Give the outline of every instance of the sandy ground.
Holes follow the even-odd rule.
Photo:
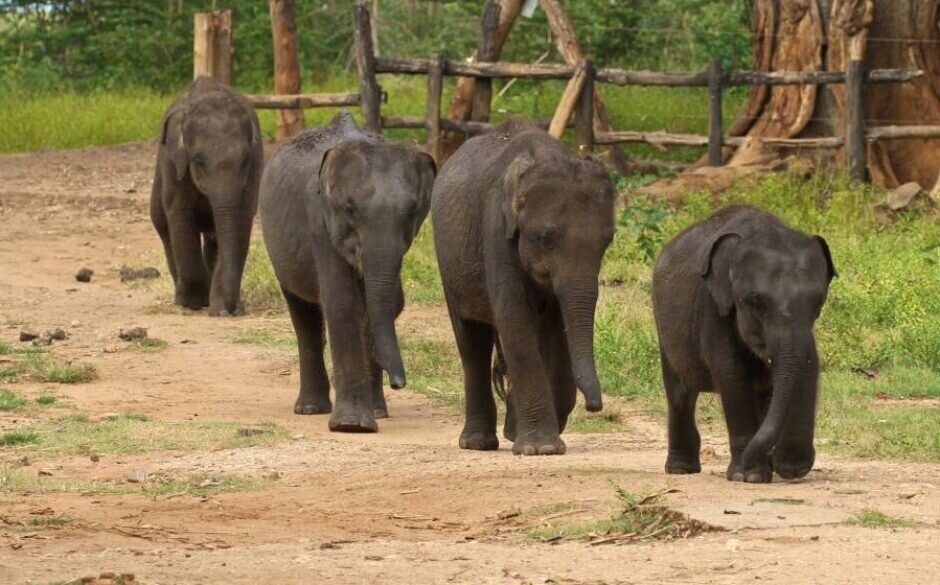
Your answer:
[[[90,385],[62,386],[19,383],[10,387],[28,397],[50,389],[93,420],[107,413],[133,411],[166,421],[272,422],[287,428],[292,438],[272,447],[140,455],[44,456],[19,470],[64,479],[122,480],[138,469],[170,477],[228,472],[262,480],[262,489],[201,497],[0,492],[0,515],[14,518],[45,507],[74,519],[60,529],[33,530],[0,524],[0,583],[52,583],[107,571],[135,573],[138,582],[150,584],[232,583],[745,583],[936,583],[940,577],[937,539],[940,534],[940,466],[820,456],[813,472],[803,481],[759,486],[732,484],[722,478],[727,459],[723,436],[705,436],[706,448],[714,451],[700,476],[668,477],[662,473],[665,449],[663,422],[629,412],[623,433],[567,434],[568,455],[548,458],[514,458],[505,443],[499,452],[477,453],[457,449],[460,418],[410,391],[388,392],[392,419],[381,421],[379,435],[330,434],[324,417],[302,417],[291,414],[298,378],[291,349],[235,344],[238,335],[262,328],[290,331],[286,317],[254,315],[228,320],[168,310],[165,289],[121,284],[117,268],[160,259],[161,248],[147,215],[154,145],[140,145],[0,156],[0,340],[14,342],[21,327],[66,327],[71,337],[53,348],[54,355],[96,365],[101,377]],[[674,489],[665,499],[670,507],[721,529],[682,540],[592,546],[584,541],[543,544],[522,537],[527,527],[607,518],[615,504],[612,482],[637,494]],[[118,329],[141,325],[170,345],[159,353],[116,351]],[[447,326],[444,307],[410,307],[402,317],[402,334]],[[866,508],[919,523],[908,528],[865,528],[844,522]],[[0,465],[16,466],[20,455],[16,448],[0,447]],[[96,270],[91,284],[76,283],[74,273],[84,265]],[[0,412],[0,429],[22,424],[21,416]],[[551,513],[568,505],[563,518]]]

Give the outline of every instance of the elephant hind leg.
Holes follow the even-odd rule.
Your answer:
[[[665,389],[667,397],[668,419],[668,439],[669,447],[665,470],[669,474],[687,474],[701,472],[700,457],[700,437],[695,420],[695,413],[698,393],[689,391],[673,368],[661,348],[661,362]]]
[[[496,450],[499,444],[496,434],[496,407],[491,385],[491,362],[495,336],[492,326],[479,322],[462,319],[451,312],[451,318],[464,373],[466,420],[459,439],[459,447],[463,449],[484,450]]]
[[[282,288],[287,303],[297,338],[300,364],[300,391],[294,407],[294,413],[305,415],[331,413],[332,407],[329,396],[330,384],[323,357],[324,345],[324,321],[321,307],[317,304],[308,302]]]

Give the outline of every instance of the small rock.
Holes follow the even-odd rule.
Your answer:
[[[142,327],[134,327],[126,329],[121,329],[119,333],[119,338],[126,341],[130,341],[144,339],[148,337],[147,329]]]
[[[745,543],[742,541],[734,538],[730,538],[726,543],[725,548],[731,552],[736,552],[740,550],[745,547]]]
[[[306,437],[305,436],[304,434],[296,434],[291,436],[291,440],[297,441],[302,440]]]
[[[64,340],[68,338],[68,334],[64,329],[60,328],[55,328],[46,331],[43,337],[51,341],[60,341]]]
[[[39,338],[41,336],[38,332],[26,330],[25,329],[20,331],[19,341],[26,342],[33,341]]]
[[[100,456],[97,454],[93,453],[90,455],[90,459],[91,461],[96,463],[100,461]]]
[[[141,269],[133,269],[125,265],[120,268],[120,276],[121,282],[127,282],[142,279],[150,279],[160,277],[160,272],[156,268],[148,267]]]
[[[91,281],[94,271],[88,268],[83,267],[76,273],[75,278],[79,282],[87,283]]]
[[[46,470],[39,470],[38,473],[39,476],[51,476],[53,475],[50,471]]]
[[[275,471],[270,473],[265,476],[265,479],[272,480],[278,480],[281,478],[281,474],[279,472]]]
[[[80,321],[76,320],[72,320],[70,323],[70,327],[75,328],[80,327],[81,325]]]
[[[207,479],[203,481],[199,484],[199,488],[213,487],[221,485],[219,481],[211,479]]]
[[[140,483],[145,482],[148,478],[149,475],[146,469],[137,468],[139,469],[135,469],[133,474],[127,478],[128,483]]]

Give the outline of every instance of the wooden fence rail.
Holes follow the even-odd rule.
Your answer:
[[[440,158],[440,135],[442,131],[459,131],[469,135],[480,133],[492,127],[488,122],[489,92],[483,92],[482,116],[475,115],[473,121],[456,121],[441,117],[441,90],[444,76],[470,77],[487,81],[495,78],[556,79],[569,82],[551,122],[543,125],[554,135],[560,136],[564,128],[573,127],[569,118],[574,117],[575,143],[579,150],[590,152],[595,146],[623,143],[645,143],[660,146],[685,146],[708,147],[708,165],[718,166],[723,163],[722,146],[738,146],[755,140],[770,146],[788,148],[844,148],[849,176],[864,181],[866,174],[866,142],[921,138],[940,138],[940,126],[891,126],[866,128],[864,117],[864,89],[867,84],[904,83],[923,75],[923,71],[910,69],[867,69],[862,61],[852,60],[845,71],[796,72],[723,71],[720,62],[714,61],[705,72],[672,72],[632,71],[608,68],[595,70],[588,61],[570,65],[455,61],[436,55],[426,58],[393,58],[376,56],[372,49],[367,6],[358,2],[354,9],[355,34],[363,116],[369,128],[425,128],[428,148],[436,158]],[[806,138],[732,137],[723,135],[722,92],[727,87],[762,85],[808,85],[845,84],[846,120],[839,136]],[[701,87],[708,89],[709,133],[705,135],[626,131],[596,132],[593,123],[594,88],[597,82],[623,86]],[[428,101],[425,117],[381,116],[378,74],[428,75]]]

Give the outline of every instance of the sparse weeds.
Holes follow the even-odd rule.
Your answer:
[[[0,368],[0,380],[11,382],[31,380],[46,383],[76,384],[89,382],[97,379],[97,370],[92,364],[76,364],[51,357],[46,353],[30,352],[21,354],[18,358]]]
[[[166,349],[169,345],[167,341],[157,338],[148,337],[141,339],[135,340],[130,343],[130,347],[135,351],[142,353],[155,353]]]
[[[917,523],[908,519],[896,518],[887,515],[877,510],[868,509],[860,512],[852,516],[846,523],[850,525],[872,528],[906,528],[917,527]]]
[[[0,411],[13,411],[21,408],[26,404],[26,400],[8,389],[0,389]]]

